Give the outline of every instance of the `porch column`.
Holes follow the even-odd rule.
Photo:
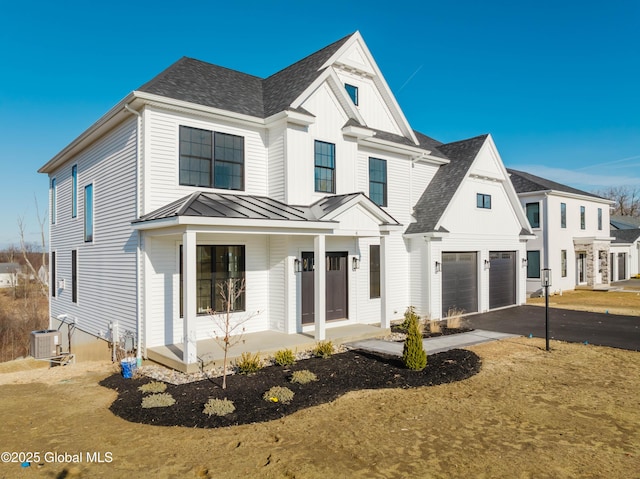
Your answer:
[[[389,272],[387,260],[388,257],[387,250],[389,240],[388,236],[380,236],[380,282],[381,316],[381,328],[385,329],[390,327],[390,320],[391,318],[388,309],[388,280]]]
[[[196,232],[187,230],[183,234],[183,308],[183,363],[190,364],[197,362],[197,351],[195,326],[196,312]]]
[[[318,235],[314,237],[314,256],[315,260],[314,275],[314,312],[315,334],[314,336],[316,341],[321,341],[325,340],[326,304],[326,249],[325,245],[326,241],[325,235]]]

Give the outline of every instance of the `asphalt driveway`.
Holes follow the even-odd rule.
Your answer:
[[[549,339],[592,344],[613,347],[636,351],[640,351],[640,316],[627,316],[549,308]],[[514,334],[545,338],[545,308],[537,306],[519,306],[471,316],[465,318],[473,328]]]

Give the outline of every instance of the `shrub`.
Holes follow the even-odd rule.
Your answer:
[[[294,371],[292,375],[290,381],[293,383],[303,384],[307,384],[314,381],[317,381],[317,375],[312,372],[308,370],[302,370],[298,371]]]
[[[423,346],[422,337],[418,321],[418,316],[414,313],[411,317],[407,331],[407,337],[404,343],[402,359],[405,366],[409,369],[419,371],[425,368],[427,363],[427,357]]]
[[[324,358],[324,359],[328,358],[333,354],[334,350],[333,345],[331,341],[319,341],[316,345],[313,351],[314,356]]]
[[[449,308],[446,316],[447,324],[447,328],[454,329],[460,329],[463,325],[462,315],[464,312],[464,310],[453,308]]]
[[[143,398],[142,403],[142,408],[146,408],[165,407],[172,406],[176,402],[174,398],[168,393],[162,393],[160,394],[152,394]]]
[[[261,361],[258,353],[253,354],[246,352],[241,355],[240,360],[237,360],[236,365],[240,373],[245,374],[249,374],[254,373],[261,369],[262,367]]]
[[[215,415],[221,417],[233,413],[235,410],[234,402],[227,399],[221,399],[213,398],[208,400],[204,407],[203,413],[210,416]]]
[[[419,316],[417,315],[415,311],[415,307],[411,306],[409,306],[405,312],[404,315],[404,321],[398,326],[401,330],[406,331],[407,331],[410,326],[410,324],[414,317],[418,320],[419,320]]]
[[[161,393],[165,391],[167,387],[166,383],[161,382],[157,381],[152,381],[154,382],[146,383],[137,389],[143,393]]]
[[[438,333],[442,332],[442,328],[440,320],[430,319],[428,323],[430,333]]]
[[[294,392],[288,388],[279,386],[274,386],[264,393],[263,398],[265,401],[272,402],[281,402],[285,404],[290,403],[294,396]]]
[[[275,364],[282,366],[290,366],[295,364],[295,356],[291,349],[283,349],[285,350],[280,350],[275,353],[274,360]]]

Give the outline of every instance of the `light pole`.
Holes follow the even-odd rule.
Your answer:
[[[551,285],[551,268],[544,268],[540,271],[542,272],[541,279],[542,286],[544,287],[545,301],[545,329],[546,347],[546,351],[549,351],[549,288]]]

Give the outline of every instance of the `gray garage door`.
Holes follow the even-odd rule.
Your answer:
[[[489,305],[490,309],[513,305],[516,303],[516,251],[495,251],[489,253],[490,263],[489,286]]]
[[[451,308],[462,310],[466,313],[478,311],[477,252],[446,252],[442,254],[442,311],[443,317],[447,315],[448,310]]]
[[[625,280],[626,278],[626,253],[618,253],[618,280]]]

